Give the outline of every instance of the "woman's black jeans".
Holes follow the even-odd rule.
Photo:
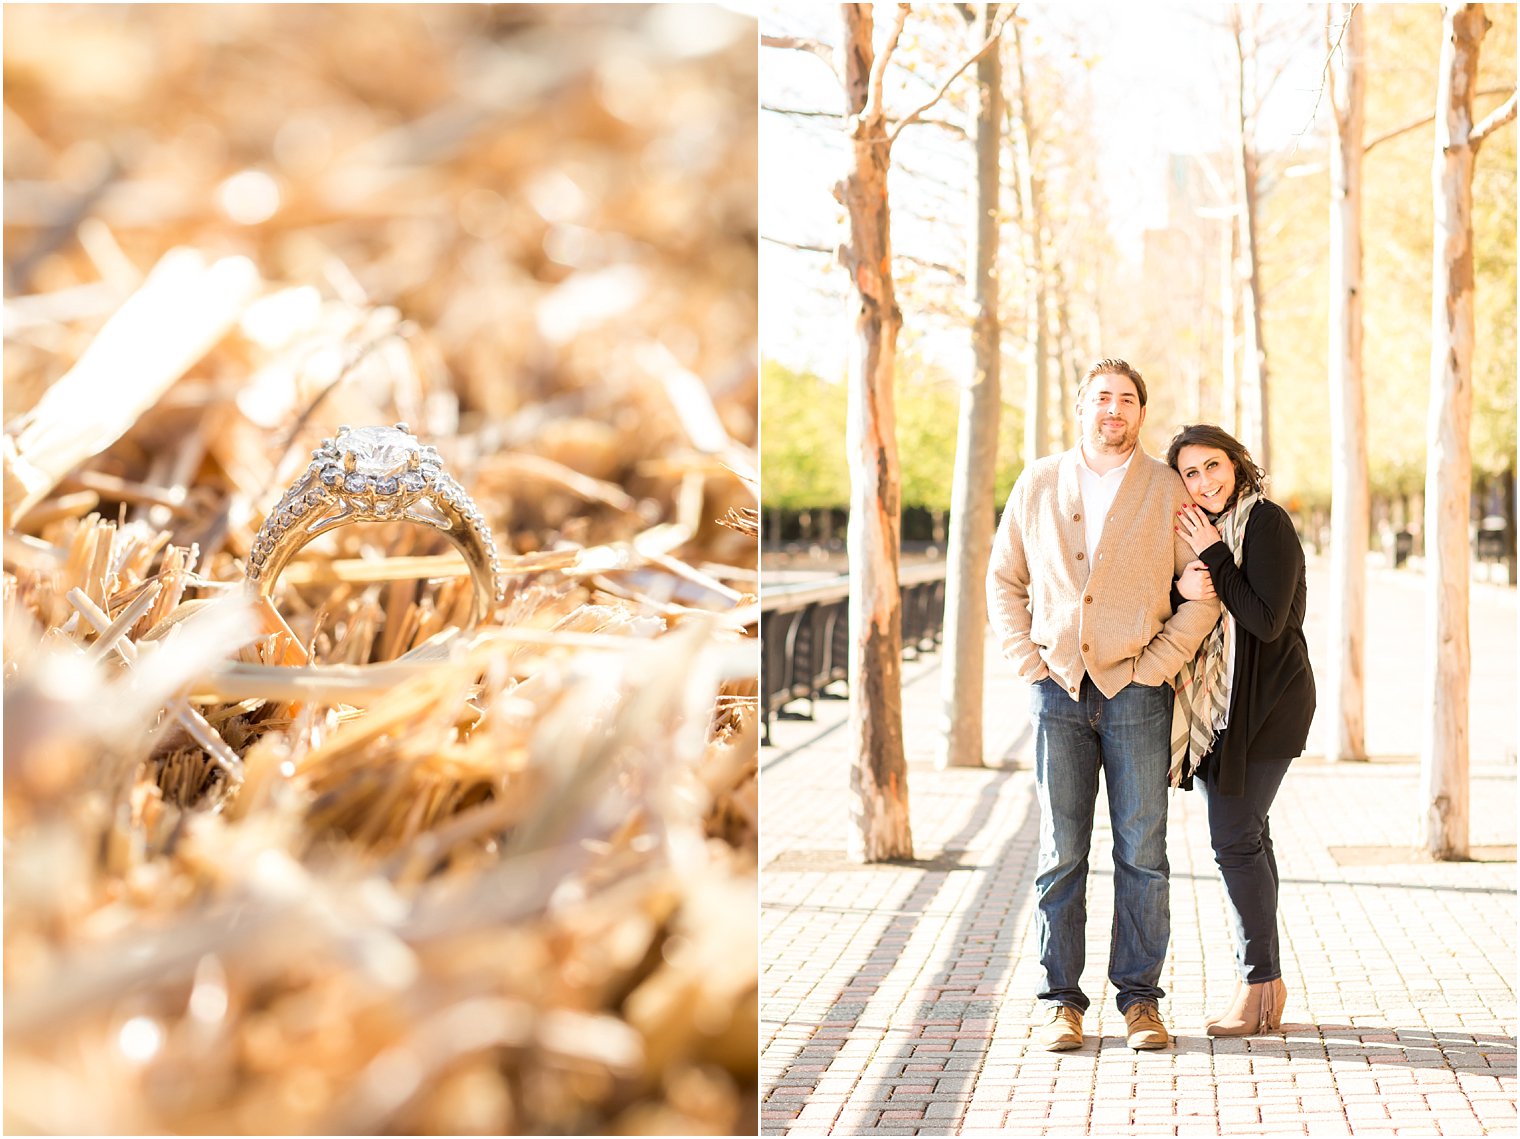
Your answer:
[[[1236,797],[1219,793],[1212,772],[1198,781],[1205,796],[1212,844],[1232,911],[1237,965],[1241,978],[1250,984],[1275,980],[1282,976],[1277,923],[1278,873],[1269,829],[1268,812],[1292,760],[1247,761],[1244,795]]]

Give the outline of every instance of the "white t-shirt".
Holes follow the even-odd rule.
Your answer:
[[[1133,448],[1124,463],[1102,475],[1092,470],[1088,465],[1085,450],[1079,447],[1079,461],[1077,467],[1085,528],[1086,554],[1091,567],[1112,504],[1135,453]]]

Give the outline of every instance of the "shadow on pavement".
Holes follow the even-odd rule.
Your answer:
[[[1361,1060],[1371,1069],[1397,1066],[1443,1069],[1467,1075],[1514,1076],[1516,1063],[1515,1038],[1455,1030],[1408,1029],[1374,1025],[1316,1024],[1301,1021],[1285,1023],[1281,1031],[1250,1036],[1213,1038],[1196,1033],[1175,1033],[1173,1039],[1174,1054],[1273,1056],[1328,1061],[1337,1075],[1355,1074],[1354,1062]],[[1311,1049],[1317,1044],[1324,1050],[1316,1057]]]
[[[1012,943],[1027,924],[1027,911],[1032,904],[1039,817],[1033,786],[1025,800],[1010,807],[1024,812],[1023,822],[997,850],[967,866],[960,853],[985,828],[1013,771],[998,770],[984,783],[969,819],[944,845],[941,857],[883,863],[881,867],[923,868],[923,877],[899,906],[869,952],[866,965],[842,990],[824,1020],[829,1036],[814,1035],[793,1063],[823,1064],[825,1076],[877,992],[953,873],[982,868],[988,874],[972,901],[955,903],[961,915],[953,936],[935,945],[936,970],[919,985],[937,989],[940,995],[893,1009],[887,1029],[910,1028],[914,1035],[902,1040],[897,1031],[883,1043],[871,1067],[882,1072],[873,1091],[852,1094],[851,1100],[891,1110],[892,1092],[918,1071],[939,1096],[955,1095],[955,1114],[930,1121],[954,1131],[963,1117],[986,1049],[975,1046],[991,1039],[1004,980],[1013,965]],[[955,972],[964,962],[981,960],[987,962],[974,981]],[[995,927],[989,924],[989,914],[997,914]]]
[[[1407,1065],[1417,1067],[1444,1067],[1459,1073],[1498,1076],[1514,1076],[1516,1069],[1516,1042],[1514,1038],[1490,1034],[1476,1034],[1458,1029],[1416,1029],[1382,1026],[1331,1024],[1289,1024],[1284,1026],[1289,1041],[1322,1040],[1331,1062],[1364,1058],[1370,1066]]]
[[[1319,878],[1281,877],[1280,884],[1319,887],[1339,886],[1357,890],[1373,890],[1424,891],[1442,894],[1476,894],[1512,897],[1516,891],[1510,887],[1492,887],[1460,886],[1443,883],[1422,883],[1403,881],[1390,881],[1384,882],[1323,877]],[[1173,870],[1168,878],[1170,882],[1188,881],[1219,882],[1218,874],[1180,872]],[[1112,877],[1111,866],[1104,870],[1095,865],[1090,870],[1091,875]]]

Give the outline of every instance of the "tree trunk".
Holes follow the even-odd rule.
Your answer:
[[[1054,394],[1058,417],[1057,428],[1058,450],[1066,450],[1075,445],[1074,405],[1075,401],[1075,376],[1080,376],[1082,366],[1074,346],[1071,322],[1071,297],[1061,265],[1059,259],[1052,267],[1052,290],[1056,304],[1052,305],[1054,321],[1053,341],[1054,347]]]
[[[1507,582],[1512,587],[1517,584],[1517,542],[1516,509],[1516,473],[1512,466],[1501,479],[1501,499],[1503,506],[1505,545],[1504,557],[1507,570]]]
[[[1000,327],[998,313],[997,261],[1002,110],[1000,52],[996,47],[984,54],[976,65],[976,101],[973,128],[978,163],[970,283],[973,290],[973,375],[961,395],[951,499],[951,519],[945,599],[945,667],[940,679],[945,734],[937,757],[939,767],[984,765],[982,719],[987,623],[985,584],[993,532],[995,471],[1000,404]],[[972,23],[973,38],[982,42],[992,34],[998,5],[981,4]]]
[[[1431,395],[1428,423],[1425,519],[1426,581],[1426,692],[1429,711],[1422,738],[1422,837],[1427,851],[1437,859],[1463,860],[1468,854],[1470,637],[1469,632],[1470,557],[1468,528],[1471,475],[1470,427],[1472,407],[1471,368],[1474,334],[1471,186],[1474,162],[1472,103],[1480,45],[1489,24],[1479,4],[1443,5],[1443,34],[1438,77],[1432,181],[1434,212]]]
[[[1364,691],[1366,558],[1369,540],[1368,460],[1362,372],[1361,243],[1361,189],[1364,107],[1363,15],[1359,4],[1335,4],[1326,30],[1332,38],[1341,27],[1340,49],[1331,56],[1329,82],[1335,129],[1331,134],[1330,275],[1329,369],[1331,396],[1332,476],[1329,659],[1334,663],[1327,694],[1327,758],[1332,761],[1365,759]]]
[[[1239,312],[1236,266],[1239,245],[1240,217],[1238,211],[1227,218],[1223,234],[1221,290],[1221,383],[1219,397],[1219,410],[1221,418],[1231,432],[1238,436],[1240,428],[1240,391],[1237,367]]]
[[[1010,110],[1023,240],[1022,244],[1025,275],[1025,321],[1029,359],[1026,389],[1024,465],[1028,465],[1047,452],[1049,444],[1049,411],[1046,283],[1043,268],[1043,218],[1040,182],[1034,171],[1029,100],[1022,58],[1021,32],[1016,21],[1013,28],[1013,43],[1016,99]]]
[[[1260,467],[1271,470],[1267,390],[1267,362],[1261,319],[1258,225],[1259,174],[1254,138],[1254,115],[1247,102],[1254,97],[1256,56],[1254,19],[1243,23],[1241,6],[1232,7],[1232,20],[1237,52],[1237,103],[1236,174],[1242,211],[1239,275],[1241,290],[1243,345],[1240,385],[1240,437]]]
[[[899,564],[901,511],[893,390],[896,340],[902,321],[892,277],[888,183],[890,153],[879,75],[874,75],[873,15],[869,4],[843,5],[844,41],[842,48],[852,163],[835,193],[849,214],[849,237],[840,254],[853,283],[854,329],[848,368],[847,445],[851,490],[847,543],[850,568],[849,754],[853,756],[849,856],[865,862],[912,857],[902,720]]]

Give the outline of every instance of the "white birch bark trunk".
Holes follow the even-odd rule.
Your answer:
[[[1220,298],[1221,316],[1221,386],[1219,400],[1220,414],[1230,432],[1238,437],[1240,432],[1239,381],[1237,365],[1238,349],[1238,317],[1239,311],[1236,269],[1241,221],[1237,213],[1227,219],[1223,234],[1221,292]]]
[[[1236,159],[1239,194],[1242,210],[1239,275],[1241,294],[1243,345],[1240,384],[1240,438],[1260,466],[1271,470],[1267,388],[1268,380],[1267,357],[1262,331],[1258,228],[1259,175],[1253,135],[1252,111],[1247,102],[1254,97],[1256,56],[1254,18],[1243,22],[1240,6],[1232,9],[1238,59],[1237,84],[1238,111]]]
[[[847,445],[852,497],[847,540],[850,569],[849,752],[853,757],[848,855],[855,860],[868,862],[912,857],[901,699],[900,492],[894,401],[895,343],[902,319],[896,300],[892,272],[887,174],[891,155],[879,82],[873,82],[873,17],[869,4],[843,5],[845,35],[842,47],[852,164],[836,191],[849,216],[849,238],[840,254],[853,283],[854,325],[848,372]]]
[[[1332,475],[1331,526],[1331,580],[1328,660],[1335,662],[1326,687],[1327,758],[1332,761],[1365,759],[1364,682],[1366,567],[1370,520],[1366,426],[1362,369],[1361,242],[1361,196],[1364,107],[1363,15],[1359,4],[1331,4],[1330,36],[1340,31],[1340,48],[1331,55],[1329,83],[1335,129],[1331,134],[1330,277],[1329,367],[1331,403]]]
[[[1049,443],[1049,398],[1046,300],[1043,267],[1043,221],[1040,183],[1033,166],[1029,100],[1022,58],[1021,32],[1015,22],[1013,38],[1016,104],[1011,107],[1015,171],[1017,175],[1023,240],[1022,245],[1025,273],[1025,313],[1026,335],[1030,359],[1026,375],[1025,436],[1024,461],[1025,466],[1047,453]]]
[[[1057,412],[1057,448],[1064,451],[1074,445],[1074,423],[1075,381],[1081,366],[1075,346],[1071,322],[1072,310],[1070,292],[1063,272],[1058,262],[1053,268],[1054,320],[1054,393]]]
[[[1481,4],[1443,5],[1443,32],[1438,77],[1432,183],[1434,212],[1431,376],[1425,504],[1426,614],[1426,690],[1428,714],[1421,737],[1421,838],[1426,851],[1437,859],[1461,860],[1468,855],[1469,781],[1469,682],[1471,657],[1469,627],[1469,510],[1471,475],[1470,429],[1472,408],[1471,369],[1474,333],[1471,185],[1475,153],[1470,137],[1473,126],[1472,105],[1480,44],[1488,26]]]
[[[946,593],[944,668],[940,682],[944,729],[937,759],[939,767],[985,765],[982,723],[987,617],[984,585],[992,542],[997,438],[1001,409],[999,387],[1000,334],[997,269],[1002,109],[1000,52],[996,47],[982,55],[976,66],[976,103],[972,127],[977,157],[977,183],[974,204],[973,245],[969,281],[973,294],[973,374],[960,399],[955,466],[953,474]],[[972,25],[974,38],[980,43],[992,35],[998,4],[981,4]]]

